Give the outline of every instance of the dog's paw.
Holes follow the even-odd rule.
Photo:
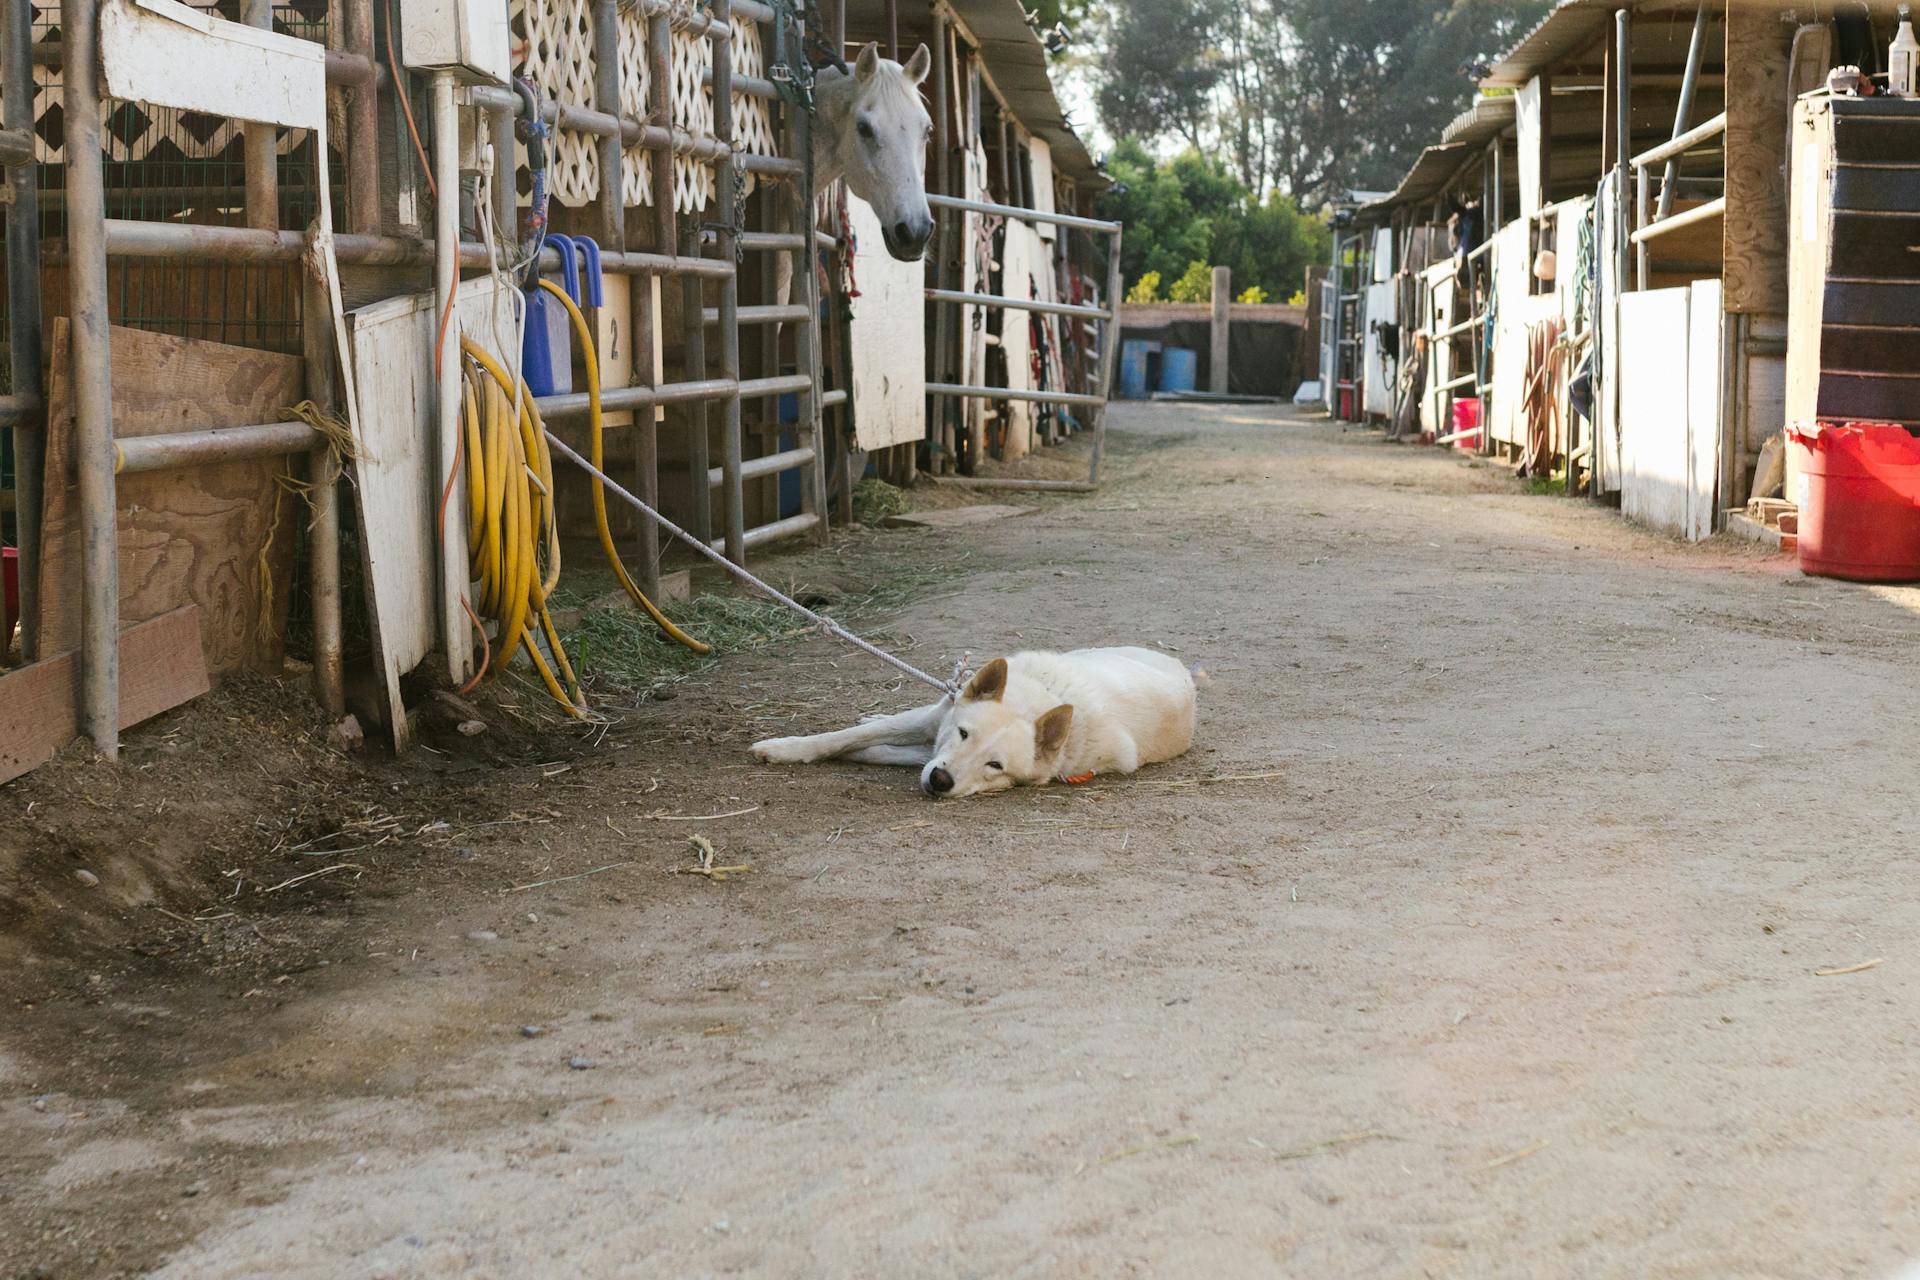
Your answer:
[[[804,738],[788,737],[766,739],[754,743],[751,748],[753,754],[762,762],[788,764],[811,762],[815,758]]]

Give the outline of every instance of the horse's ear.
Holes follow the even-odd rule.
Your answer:
[[[877,42],[869,42],[861,51],[856,61],[855,72],[856,80],[863,84],[869,82],[878,71],[880,59],[880,54]]]
[[[931,55],[927,46],[923,42],[903,70],[909,82],[917,86],[924,82],[930,70],[931,64]]]

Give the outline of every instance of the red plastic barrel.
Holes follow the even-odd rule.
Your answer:
[[[1477,450],[1480,446],[1480,423],[1481,401],[1477,398],[1454,399],[1452,407],[1454,447],[1465,450]]]
[[[1798,522],[1798,552],[1803,573],[1862,581],[1920,581],[1920,443],[1901,426],[1863,423],[1822,424],[1812,429],[1790,428],[1786,434],[1799,462]]]

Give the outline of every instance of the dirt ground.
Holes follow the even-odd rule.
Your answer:
[[[962,533],[878,530],[776,565],[802,577],[907,560],[952,571],[891,621],[923,666],[1023,647],[1155,643],[1209,668],[1196,751],[1138,776],[943,805],[921,798],[901,770],[761,767],[744,750],[756,736],[829,727],[915,698],[884,669],[815,637],[729,661],[591,732],[508,725],[395,762],[337,756],[274,686],[235,687],[139,732],[122,770],[67,760],[0,793],[0,1276],[336,1277],[715,1276],[1375,1276],[1890,1277],[1920,1256],[1920,1011],[1914,689],[1920,593],[1811,580],[1744,545],[1680,546],[1580,502],[1529,494],[1496,470],[1268,408],[1131,406],[1115,413],[1108,488]],[[683,874],[696,833],[749,872],[718,883]]]

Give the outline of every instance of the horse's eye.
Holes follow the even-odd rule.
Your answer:
[[[987,768],[998,771],[1003,769],[1002,763],[998,761],[988,761]]]
[[[874,137],[874,131],[871,125],[867,122],[863,120],[858,123],[857,128],[858,135],[863,139],[871,141]]]
[[[962,727],[959,731],[959,738],[963,741],[967,740],[970,735],[968,730]]]

